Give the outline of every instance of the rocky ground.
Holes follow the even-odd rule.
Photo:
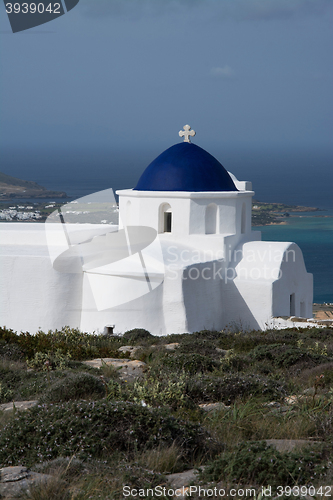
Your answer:
[[[320,498],[320,487],[333,485],[332,455],[333,446],[333,330],[325,327],[308,328],[304,326],[263,332],[208,331],[164,337],[153,336],[144,330],[134,330],[122,336],[97,336],[66,328],[55,332],[19,335],[4,328],[0,331],[0,498],[23,498],[33,500],[75,500],[133,498],[146,488],[162,488],[159,498],[188,497],[199,498],[198,488],[218,491],[254,487],[258,497],[261,486],[271,486],[271,498],[280,498],[278,487],[296,488],[301,484],[307,486],[302,497]],[[242,493],[232,498],[243,498]]]

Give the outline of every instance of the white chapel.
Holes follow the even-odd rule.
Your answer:
[[[219,161],[203,149],[189,141],[196,134],[188,125],[178,134],[185,139],[159,155],[143,172],[135,188],[118,191],[119,213],[111,188],[67,204],[44,223],[0,223],[0,264],[1,324],[19,331],[31,331],[55,329],[68,325],[86,331],[122,333],[133,328],[144,328],[156,335],[163,335],[233,327],[245,330],[268,328],[273,317],[290,316],[312,317],[313,286],[312,277],[306,270],[301,250],[292,242],[262,242],[260,232],[251,230],[252,188],[250,181],[238,181],[234,175],[226,171]],[[90,214],[98,214],[102,209],[104,220],[90,220]],[[105,214],[108,209],[113,211],[113,219]],[[71,216],[80,212],[80,221]]]

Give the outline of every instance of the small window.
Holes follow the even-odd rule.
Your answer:
[[[164,232],[168,232],[171,233],[172,223],[172,213],[170,212],[165,212],[164,215]]]
[[[294,293],[290,295],[290,316],[295,316],[295,293]]]
[[[104,335],[109,336],[113,335],[114,331],[115,325],[106,325],[104,328]]]
[[[160,206],[159,211],[159,232],[162,233],[171,233],[172,231],[172,226],[173,222],[172,217],[172,211],[171,206],[167,203],[165,203]]]

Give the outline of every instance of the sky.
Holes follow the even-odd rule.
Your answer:
[[[223,145],[239,147],[254,144],[265,147],[307,147],[332,148],[332,109],[333,93],[332,36],[333,4],[332,0],[80,0],[79,4],[64,16],[36,28],[13,34],[2,1],[0,5],[0,148],[23,152],[27,149],[59,150],[96,148],[100,150],[121,149],[128,151],[148,148],[160,151],[179,141],[178,132],[187,122],[198,134],[193,142],[207,149]]]

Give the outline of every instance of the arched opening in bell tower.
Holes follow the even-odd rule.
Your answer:
[[[163,203],[160,208],[159,221],[159,232],[162,233],[171,233],[172,231],[172,213],[171,206],[167,203]]]

